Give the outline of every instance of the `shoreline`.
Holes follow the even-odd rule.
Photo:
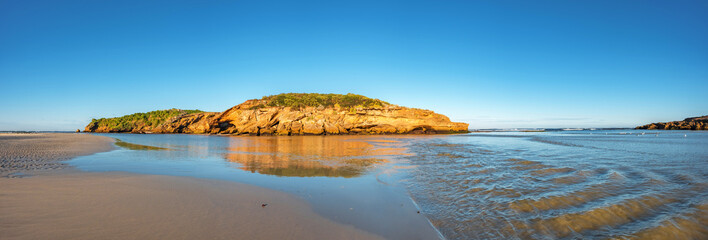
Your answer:
[[[4,239],[87,239],[118,238],[231,239],[235,237],[249,239],[275,238],[320,239],[382,239],[379,235],[328,218],[315,211],[307,201],[288,193],[238,182],[176,176],[136,174],[121,172],[85,172],[68,166],[63,160],[114,149],[112,138],[90,134],[62,133],[21,134],[0,134],[0,154],[3,163],[2,172],[7,174],[0,178],[0,229]]]
[[[151,135],[131,134],[96,134],[116,138],[128,142],[158,147],[182,146],[170,151],[135,151],[119,150],[71,160],[71,164],[84,171],[117,171],[141,174],[154,174],[222,180],[248,184],[287,193],[307,201],[317,214],[338,223],[355,226],[359,229],[391,239],[439,239],[440,234],[424,214],[419,214],[414,202],[403,186],[398,184],[380,184],[378,172],[386,168],[378,168],[370,174],[356,174],[363,166],[347,164],[339,156],[347,155],[353,159],[369,159],[405,155],[392,141],[369,140],[393,137],[397,138],[416,138],[432,136],[308,136],[267,137],[257,138],[246,136],[228,136],[155,134]],[[338,175],[309,175],[322,169],[326,172],[333,169],[326,166],[339,166],[339,172],[354,173],[357,177],[349,178]],[[199,147],[185,152],[184,145],[191,142]],[[278,176],[291,170],[300,173],[286,177]],[[272,153],[280,155],[277,159],[268,157]],[[213,146],[211,151],[202,146]],[[243,151],[256,154],[242,154]],[[193,168],[201,169],[194,172]],[[228,148],[228,152],[221,151]]]
[[[163,134],[168,135],[172,134],[179,135],[193,135],[216,136],[241,136],[264,137],[281,137],[314,136],[437,136],[454,135],[472,133],[473,131],[468,130],[466,131],[452,131],[446,132],[424,133],[368,133],[324,134],[294,134],[290,135],[272,134],[236,134],[214,133],[195,133],[173,132],[114,132],[92,131],[83,131],[80,133],[93,134],[137,134],[156,135]]]

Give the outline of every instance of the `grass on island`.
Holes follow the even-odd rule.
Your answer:
[[[317,107],[321,106],[325,107],[346,108],[367,108],[382,107],[390,103],[377,99],[370,98],[360,95],[349,93],[345,95],[341,94],[330,94],[308,93],[285,93],[281,94],[262,97],[262,100],[268,100],[267,106],[302,108],[305,107]],[[264,106],[256,106],[260,108]]]
[[[143,113],[138,113],[127,115],[120,117],[110,118],[92,119],[91,125],[95,124],[99,127],[106,127],[115,131],[130,131],[137,126],[145,126],[153,128],[163,123],[170,118],[182,115],[204,112],[200,110],[191,110],[169,109],[167,110],[160,110]]]

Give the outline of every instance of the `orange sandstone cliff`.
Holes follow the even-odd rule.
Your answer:
[[[429,110],[403,107],[379,100],[353,94],[342,95],[338,94],[291,94],[270,95],[261,99],[248,100],[221,113],[204,112],[177,114],[157,123],[153,119],[150,126],[136,127],[134,123],[113,123],[120,129],[101,122],[118,121],[113,119],[101,119],[92,121],[86,128],[85,132],[123,132],[146,133],[173,133],[259,135],[328,135],[351,134],[423,134],[468,132],[468,123],[451,122],[448,117]]]

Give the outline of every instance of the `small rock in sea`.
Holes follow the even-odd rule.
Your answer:
[[[417,211],[418,214],[420,214],[420,211]]]
[[[261,205],[262,207],[263,208],[267,206],[268,204],[265,203]]]

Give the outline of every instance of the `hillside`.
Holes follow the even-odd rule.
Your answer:
[[[138,113],[127,115],[121,117],[94,119],[85,127],[85,132],[126,132],[141,133],[158,131],[156,132],[165,132],[164,129],[169,128],[172,123],[177,122],[184,122],[184,120],[193,118],[197,116],[206,115],[210,114],[214,115],[217,113],[208,113],[198,110],[167,109],[169,110],[160,110],[143,113]]]

